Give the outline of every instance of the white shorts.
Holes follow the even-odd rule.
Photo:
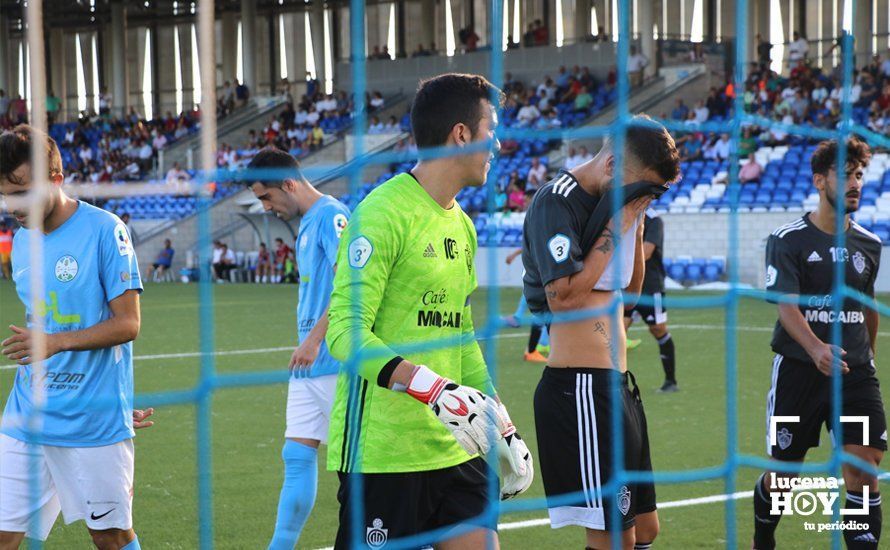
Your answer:
[[[45,541],[61,510],[66,524],[83,519],[92,530],[127,529],[132,528],[132,505],[134,470],[134,447],[132,438],[111,445],[96,447],[64,447],[35,444],[31,445],[0,433],[0,531],[25,533],[27,537]]]
[[[285,438],[300,438],[317,440],[323,443],[327,443],[330,414],[336,390],[337,378],[336,374],[311,378],[291,378],[289,385],[286,419],[287,424]]]

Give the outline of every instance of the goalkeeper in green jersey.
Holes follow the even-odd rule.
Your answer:
[[[447,157],[421,161],[408,173],[398,174],[367,196],[356,209],[342,237],[330,306],[327,340],[332,355],[343,362],[330,422],[328,467],[339,474],[340,524],[335,547],[343,550],[357,545],[382,546],[386,541],[450,527],[456,530],[415,545],[435,544],[440,550],[497,547],[496,514],[488,506],[489,467],[481,457],[494,445],[506,463],[500,498],[509,498],[527,489],[533,478],[532,457],[496,396],[474,330],[469,297],[477,285],[474,263],[477,241],[473,224],[454,198],[463,187],[483,185],[498,143],[496,139],[497,112],[504,95],[480,75],[446,74],[421,82],[412,108],[411,121],[418,148],[446,147],[469,150]],[[493,146],[480,148],[487,140]]]

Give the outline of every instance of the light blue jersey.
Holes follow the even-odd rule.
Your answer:
[[[347,224],[349,211],[347,207],[332,197],[325,194],[314,203],[302,218],[296,244],[297,263],[300,275],[299,299],[297,311],[298,333],[300,343],[304,340],[328,306],[333,287],[334,270],[340,237]],[[309,377],[337,374],[340,364],[330,355],[326,342],[323,341],[317,358],[310,371]]]
[[[143,290],[135,253],[125,225],[113,214],[81,201],[74,215],[44,238],[43,280],[45,296],[37,311],[33,312],[30,282],[31,259],[29,243],[30,230],[22,228],[14,236],[12,256],[13,278],[19,298],[25,304],[29,327],[34,313],[44,316],[46,333],[83,330],[111,318],[110,302],[130,289]],[[45,408],[40,427],[30,440],[41,444],[72,447],[105,446],[133,437],[132,417],[133,385],[132,342],[105,349],[59,353],[45,361],[46,375],[44,382],[46,394]],[[34,409],[31,365],[19,367],[3,416],[0,431],[18,440],[29,440],[25,422]]]

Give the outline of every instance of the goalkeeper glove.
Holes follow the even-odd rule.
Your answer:
[[[499,407],[501,415],[507,422],[507,429],[502,433],[502,437],[498,442],[498,449],[499,457],[509,465],[509,470],[503,474],[501,489],[501,500],[509,499],[527,490],[533,481],[534,475],[533,459],[525,443],[519,435],[508,414],[505,406],[501,403]]]
[[[501,416],[497,402],[476,389],[458,384],[451,380],[441,377],[424,365],[417,365],[405,390],[408,394],[430,407],[437,417],[450,431],[462,448],[470,455],[487,453],[490,448],[490,439],[500,438],[507,429],[507,423]]]

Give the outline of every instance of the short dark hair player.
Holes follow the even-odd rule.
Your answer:
[[[643,251],[646,262],[642,293],[651,298],[652,302],[645,304],[638,302],[632,307],[625,309],[624,325],[626,329],[632,325],[634,311],[638,314],[648,326],[650,334],[655,338],[659,346],[659,353],[665,375],[664,383],[658,391],[663,392],[678,392],[675,370],[675,350],[673,340],[667,326],[667,311],[664,304],[665,280],[666,276],[663,259],[664,222],[652,208],[646,210],[643,240]],[[634,345],[628,339],[628,349],[632,349],[640,344],[638,339]]]

